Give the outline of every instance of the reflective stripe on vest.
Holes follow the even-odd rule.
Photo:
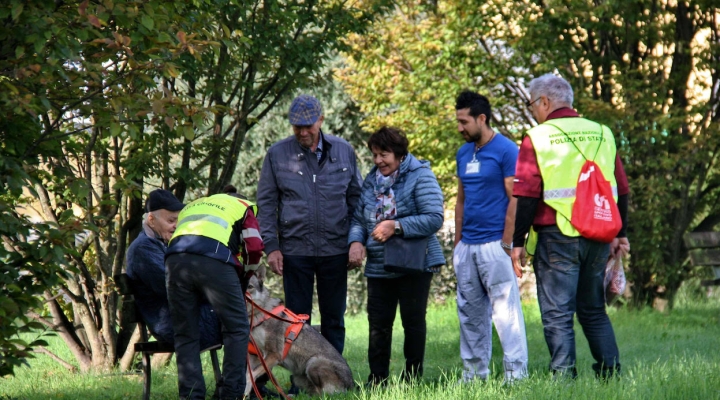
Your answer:
[[[603,175],[610,183],[615,200],[617,201],[617,185],[615,177],[615,164],[616,152],[615,141],[610,129],[595,122],[581,117],[552,119],[531,129],[527,133],[531,139],[543,182],[543,201],[556,211],[556,222],[561,232],[568,236],[580,236],[579,232],[571,225],[572,209],[575,199],[575,192],[579,175],[586,158],[595,161],[601,169]]]
[[[571,188],[567,188],[546,190],[543,191],[543,196],[544,200],[551,199],[574,198],[576,194],[576,188],[575,187]],[[617,192],[617,187],[612,187],[613,195],[616,199],[618,195]]]
[[[185,206],[178,216],[178,224],[171,241],[177,237],[185,235],[197,235],[214,239],[228,247],[234,224],[245,216],[247,210],[250,206],[256,214],[257,208],[252,202],[224,194],[218,194],[212,196],[198,199]]]
[[[228,222],[219,217],[211,215],[205,215],[199,214],[197,215],[190,215],[184,218],[178,222],[178,226],[188,222],[197,221],[205,221],[213,223],[220,225],[224,229],[228,229]]]

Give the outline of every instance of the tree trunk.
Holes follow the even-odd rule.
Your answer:
[[[118,348],[121,349],[125,349],[123,353],[119,362],[119,366],[120,371],[128,371],[133,365],[133,361],[135,357],[134,344],[140,341],[141,337],[139,327],[134,324],[135,328],[126,344],[122,346],[119,343]]]

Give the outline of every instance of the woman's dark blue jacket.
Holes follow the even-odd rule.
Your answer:
[[[445,259],[439,242],[435,234],[441,228],[444,219],[443,194],[428,161],[419,161],[412,154],[408,154],[399,166],[400,173],[392,187],[396,200],[397,214],[396,220],[400,221],[406,238],[429,237],[425,269],[445,264]],[[367,258],[364,276],[375,278],[392,278],[402,276],[403,274],[388,272],[383,269],[384,244],[374,240],[370,235],[376,225],[376,196],[374,192],[377,167],[373,167],[363,182],[360,200],[357,205],[351,224],[348,243],[359,242],[366,246]]]

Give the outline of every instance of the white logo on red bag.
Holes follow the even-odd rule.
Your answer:
[[[578,183],[582,182],[589,179],[592,172],[596,171],[595,170],[594,166],[590,166],[590,167],[586,173],[582,173],[582,171],[578,180]]]
[[[601,195],[597,192],[594,197],[594,200],[597,207],[601,207],[605,209],[605,210],[609,210],[610,209],[610,205],[606,197]]]
[[[608,221],[612,221],[612,214],[609,202],[605,196],[596,193],[594,196],[595,205],[593,218],[597,220]]]

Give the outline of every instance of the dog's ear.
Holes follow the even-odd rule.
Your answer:
[[[267,269],[265,265],[266,264],[260,264],[258,268],[255,272],[255,276],[257,277],[259,281],[264,281],[264,280],[266,277],[266,273]]]

